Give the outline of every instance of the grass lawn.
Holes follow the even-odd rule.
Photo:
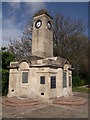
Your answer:
[[[90,88],[77,87],[73,87],[72,90],[74,92],[83,92],[90,93]]]

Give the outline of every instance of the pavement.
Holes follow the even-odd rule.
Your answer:
[[[47,104],[37,100],[29,100],[31,99],[23,100],[19,100],[21,99],[17,100],[16,98],[8,98],[7,100],[7,97],[3,97],[2,100],[2,114],[3,118],[88,118],[88,95],[87,93],[83,93],[75,92],[73,97],[71,98],[73,99],[67,99],[68,102],[71,103],[75,102],[77,103],[82,100],[87,100],[83,102],[85,103],[83,104],[77,105],[73,104],[75,105],[70,104],[59,104],[47,103]],[[66,102],[66,99],[64,101],[62,97],[62,101]],[[61,102],[61,98],[59,101],[59,103]],[[77,100],[74,98],[78,98]],[[58,101],[57,99],[56,103]],[[80,99],[81,98],[83,99]]]
[[[1,101],[2,103],[2,97],[0,97],[0,120],[1,120],[2,116],[2,106]]]

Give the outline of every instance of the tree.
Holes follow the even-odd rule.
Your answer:
[[[9,52],[13,53],[16,57],[16,61],[17,60],[25,59],[30,60],[31,51],[32,37],[32,20],[29,21],[29,23],[28,21],[26,25],[22,36],[16,40],[12,41],[11,39],[9,46]]]
[[[71,64],[75,66],[74,74],[77,75],[81,76],[85,76],[85,73],[87,77],[88,60],[88,40],[87,36],[83,35],[84,30],[88,27],[87,26],[86,24],[85,26],[81,20],[71,20],[70,17],[64,18],[65,17],[61,14],[59,13],[55,15],[54,24],[54,37],[53,35],[54,43],[54,56],[59,56],[65,58],[69,60]]]
[[[0,58],[0,62],[2,65],[2,69],[0,69],[0,73],[2,74],[2,95],[6,95],[8,92],[8,87],[9,75],[9,71],[7,67],[8,66],[10,65],[10,62],[15,61],[15,56],[11,53],[10,53],[6,47],[2,47],[0,51],[0,56],[2,56],[2,61]],[[0,85],[0,87],[1,87],[1,86]]]
[[[87,28],[87,25],[84,25],[82,20],[71,20],[70,17],[65,17],[60,13],[57,14],[56,13],[53,22],[53,31],[54,49],[54,56],[59,56],[68,59],[70,62],[75,68],[74,72],[72,73],[75,75],[81,76],[82,78],[87,76],[88,56],[88,51],[87,53],[88,45],[88,40],[87,36],[83,35],[84,30]],[[32,32],[32,20],[30,20],[25,27],[25,29],[22,37],[19,39],[15,41],[11,41],[9,45],[9,51],[15,55],[17,60],[23,59],[24,58],[28,60],[30,60],[31,50]],[[46,12],[43,10],[38,13],[41,14],[42,12]],[[48,14],[47,10],[46,13],[47,14]]]
[[[85,24],[84,26],[81,20],[73,20],[73,21],[69,18],[71,17],[64,18],[64,16],[60,13],[59,13],[55,15],[54,24],[54,37],[53,35],[54,41],[54,49],[57,49],[59,48],[58,52],[57,50],[55,50],[55,52],[57,51],[57,53],[54,53],[62,57],[65,56],[64,53],[65,50],[67,49],[68,45],[72,44],[70,43],[70,39],[72,39],[78,37],[82,34],[86,27]]]
[[[8,48],[4,47],[1,48],[2,54],[2,69],[7,69],[7,65],[8,67],[10,65],[10,61],[11,63],[14,59],[15,61],[15,56],[13,54],[8,51]]]

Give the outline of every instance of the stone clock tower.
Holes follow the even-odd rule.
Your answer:
[[[33,28],[32,43],[32,55],[37,56],[43,58],[49,57],[53,57],[53,20],[51,16],[44,10],[39,11],[37,14],[34,15],[33,20]]]
[[[23,59],[19,61],[15,62],[10,62],[10,66],[7,67],[10,69],[9,74],[9,84],[8,97],[27,98],[34,99],[34,98],[39,100],[40,101],[41,99],[46,102],[50,102],[52,98],[67,97],[72,96],[72,69],[70,64],[68,60],[60,57],[53,57],[53,20],[51,16],[44,10],[40,10],[37,14],[34,15],[33,20],[33,25],[32,44],[32,54],[30,57],[30,61],[26,60],[28,59]]]

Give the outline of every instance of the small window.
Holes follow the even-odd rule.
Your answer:
[[[42,95],[44,95],[43,91],[41,94]]]
[[[67,76],[66,72],[63,71],[63,88],[66,87],[67,87]]]
[[[71,86],[71,77],[69,75],[69,86]]]
[[[41,76],[40,79],[40,84],[45,84],[45,76]]]
[[[23,72],[22,75],[22,83],[28,83],[28,72]]]
[[[14,92],[14,89],[12,89],[12,92]]]
[[[56,88],[56,76],[51,76],[51,89]]]

